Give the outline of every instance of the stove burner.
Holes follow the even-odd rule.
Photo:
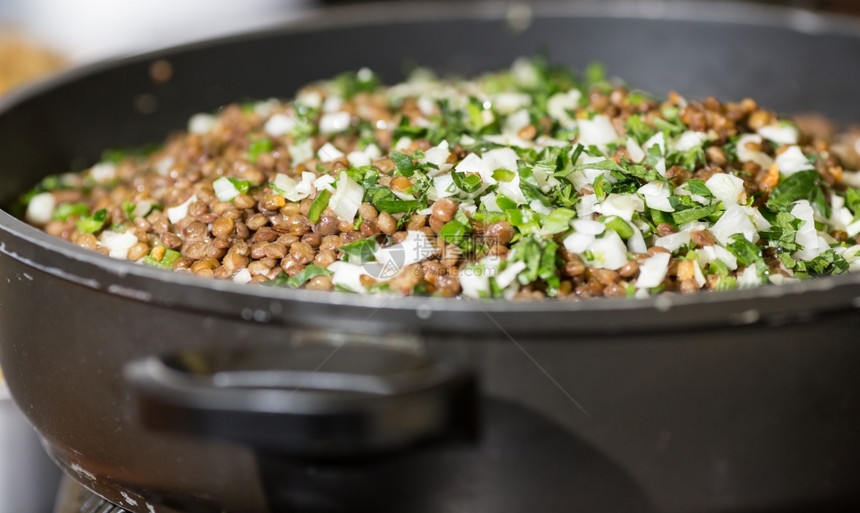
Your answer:
[[[128,513],[123,509],[116,506],[95,495],[91,494],[89,498],[84,503],[79,513]]]
[[[63,476],[55,507],[54,513],[128,513],[127,511],[105,500],[86,489],[76,482],[67,476]]]

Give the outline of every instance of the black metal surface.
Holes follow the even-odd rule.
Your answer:
[[[320,339],[288,344],[286,340],[274,347],[249,344],[227,351],[187,351],[163,357],[151,357],[126,365],[125,375],[138,396],[140,421],[146,427],[188,434],[216,437],[245,444],[263,453],[271,452],[296,458],[351,460],[407,449],[419,443],[474,439],[477,429],[477,392],[474,374],[452,363],[435,361],[416,348],[403,348],[404,342],[396,339],[387,345],[378,339],[362,340],[354,337],[338,343]]]
[[[860,356],[857,275],[820,280],[789,287],[630,302],[608,301],[533,304],[374,298],[250,287],[161,272],[95,255],[53,239],[0,212],[0,359],[14,395],[68,473],[100,494],[136,513],[266,512],[301,504],[338,511],[345,500],[357,511],[382,499],[369,493],[368,474],[344,468],[333,482],[326,479],[332,469],[256,457],[251,449],[236,444],[154,432],[139,425],[121,368],[130,361],[178,351],[226,351],[248,341],[285,345],[301,330],[375,333],[389,330],[422,335],[428,354],[474,365],[480,375],[485,428],[477,448],[411,453],[379,469],[393,502],[410,511],[546,511],[647,510],[670,512],[796,510],[841,511],[860,508],[860,451],[855,444],[860,423]],[[548,8],[522,33],[510,30],[503,7],[465,6],[456,13],[410,6],[348,11],[271,34],[188,48],[85,71],[0,104],[0,195],[7,199],[79,155],[92,161],[104,147],[133,145],[160,139],[167,130],[182,127],[188,115],[237,98],[287,96],[306,81],[368,64],[393,81],[406,57],[445,71],[473,72],[508,65],[513,58],[546,47],[558,62],[580,66],[596,58],[635,84],[662,92],[672,88],[688,96],[757,97],[765,106],[792,111],[818,110],[843,120],[860,119],[860,102],[854,101],[860,68],[846,65],[860,55],[860,30],[856,25],[788,11],[698,5],[692,10],[672,10],[660,1],[657,11],[611,3]],[[173,82],[156,86],[147,75],[152,60],[167,57],[175,69]],[[152,94],[160,108],[148,115],[133,110],[139,94]]]

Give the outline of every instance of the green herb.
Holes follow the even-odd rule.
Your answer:
[[[85,215],[79,218],[76,222],[76,227],[79,232],[84,233],[95,233],[103,228],[107,217],[107,209],[101,209],[90,215]]]
[[[713,195],[703,180],[697,179],[690,179],[685,182],[688,191],[692,194],[701,196],[707,198],[713,197]]]
[[[267,138],[261,138],[251,141],[249,144],[247,157],[249,162],[255,163],[261,154],[266,153],[271,151],[273,147],[272,141]]]
[[[348,263],[358,264],[375,261],[374,254],[378,247],[375,237],[368,237],[343,245],[339,247],[340,252],[344,254]]]
[[[303,269],[302,271],[295,275],[286,279],[284,285],[291,288],[298,288],[300,287],[313,278],[320,276],[329,276],[333,274],[333,272],[315,264],[310,264]]]
[[[411,156],[405,154],[397,151],[393,151],[389,154],[396,166],[398,174],[408,177],[413,176],[415,169],[415,165]]]
[[[805,199],[813,203],[820,192],[820,177],[819,172],[812,170],[798,172],[787,177],[783,180],[771,191],[770,196],[766,204],[767,208],[775,212],[783,210],[788,210],[794,202]]]
[[[736,234],[731,237],[732,242],[726,247],[730,252],[736,256],[739,263],[745,266],[751,265],[757,262],[761,259],[761,254],[758,246],[750,242],[741,234]]]
[[[174,264],[181,256],[180,252],[170,249],[165,248],[165,250],[161,260],[157,260],[152,256],[154,249],[150,253],[149,255],[143,258],[141,262],[146,265],[170,270],[173,269]]]
[[[775,247],[783,251],[792,252],[800,249],[800,245],[796,243],[796,235],[803,221],[794,217],[793,215],[786,211],[780,211],[771,222],[771,228],[761,234],[767,241],[770,247]],[[787,265],[787,267],[792,268],[792,266]]]
[[[64,221],[73,216],[84,216],[89,213],[89,209],[87,205],[83,203],[62,203],[54,211],[51,219]]]
[[[674,212],[671,215],[673,220],[676,225],[682,225],[691,222],[700,220],[713,214],[720,210],[720,204],[716,203],[711,205],[691,208]]]
[[[352,98],[357,94],[361,92],[372,93],[377,89],[380,83],[379,77],[370,70],[364,69],[357,72],[346,72],[339,75],[333,79],[332,83],[337,93],[343,98],[348,100]]]
[[[327,189],[322,189],[312,203],[308,212],[307,217],[310,222],[315,223],[319,222],[320,217],[327,207],[332,195],[331,191]]]
[[[654,133],[653,129],[647,125],[640,115],[634,114],[627,119],[626,124],[627,133],[640,145],[652,137]]]
[[[843,257],[835,253],[834,249],[829,249],[812,260],[805,263],[805,268],[808,273],[814,276],[823,275],[832,275],[843,274],[849,270],[849,264]]]

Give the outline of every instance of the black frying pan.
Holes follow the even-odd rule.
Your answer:
[[[832,511],[860,508],[860,412],[859,277],[852,275],[747,291],[630,301],[520,303],[376,298],[244,286],[158,271],[95,255],[43,234],[0,211],[0,358],[12,392],[60,466],[83,484],[131,511],[428,511],[759,511],[781,509]],[[640,87],[663,93],[674,88],[689,97],[756,98],[764,105],[784,112],[819,111],[843,121],[860,120],[855,84],[860,83],[860,26],[803,12],[725,4],[618,3],[538,7],[526,27],[510,21],[505,5],[359,7],[329,12],[282,29],[181,48],[78,70],[5,100],[0,107],[0,200],[9,201],[43,176],[67,169],[71,161],[92,162],[105,147],[132,146],[159,140],[193,114],[236,100],[290,95],[304,82],[367,65],[394,82],[409,60],[446,72],[472,73],[507,66],[516,57],[547,49],[554,60],[578,67],[596,59]],[[166,85],[152,81],[148,68],[158,59],[168,59],[176,73]]]

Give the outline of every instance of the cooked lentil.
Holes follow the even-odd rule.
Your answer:
[[[748,98],[739,102],[689,101],[674,91],[663,100],[606,79],[596,66],[581,77],[538,59],[520,59],[509,69],[470,80],[441,80],[421,69],[405,82],[384,88],[367,68],[304,87],[293,100],[227,106],[216,113],[192,116],[187,132],[172,136],[158,151],[139,155],[107,153],[103,161],[82,173],[49,177],[24,198],[28,221],[58,237],[112,256],[176,271],[249,283],[368,293],[533,299],[644,296],[759,286],[860,269],[860,174],[845,170],[825,138],[804,131]]]

